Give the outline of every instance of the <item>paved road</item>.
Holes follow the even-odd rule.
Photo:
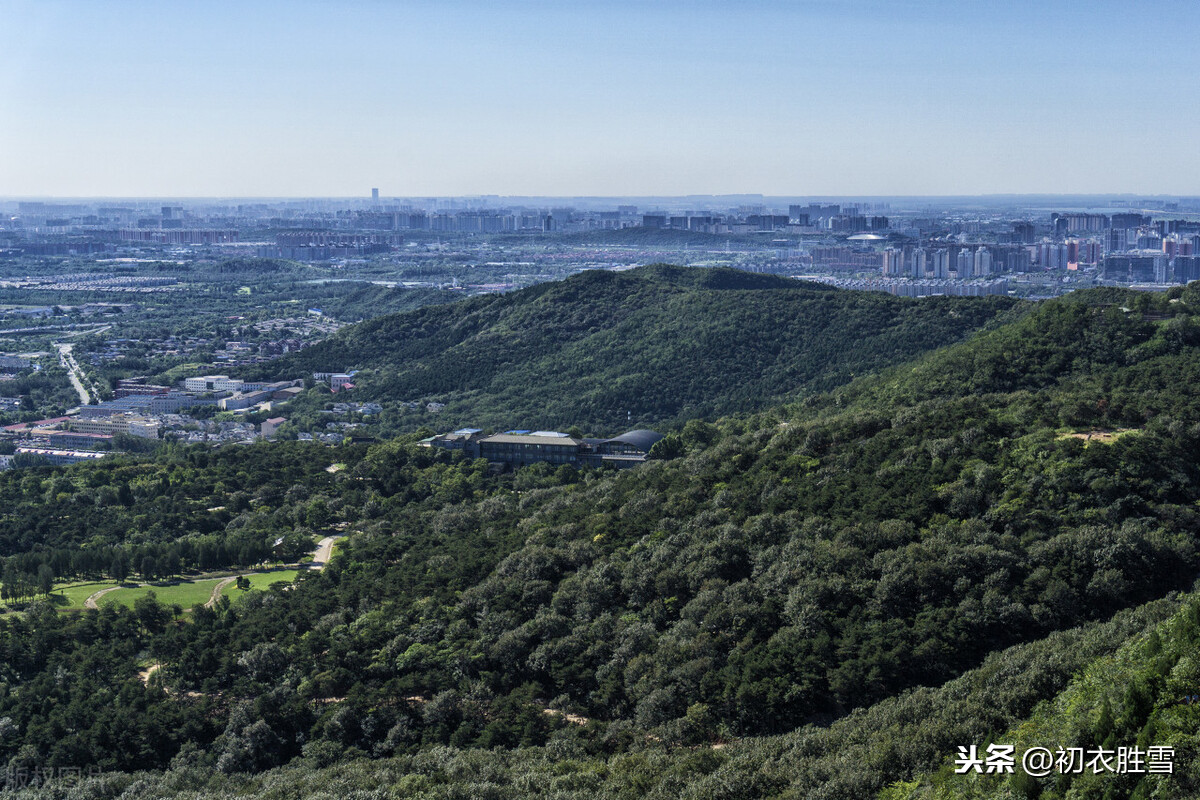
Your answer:
[[[101,395],[99,388],[86,374],[80,367],[73,355],[73,344],[55,341],[54,346],[59,352],[60,365],[69,371],[69,377],[81,400],[83,405],[91,404],[93,396],[98,403]]]
[[[314,554],[314,559],[309,565],[309,569],[323,570],[331,557],[333,545],[342,536],[327,536],[320,540]]]
[[[64,338],[76,337],[86,335],[97,335],[105,332],[111,329],[113,325],[105,325],[93,329],[85,330],[80,330],[65,334],[64,333]]]
[[[80,398],[82,404],[87,405],[91,403],[91,398],[83,383],[84,376],[72,354],[73,345],[68,343],[61,343],[55,342],[54,346],[59,350],[60,365],[68,370],[70,380]]]

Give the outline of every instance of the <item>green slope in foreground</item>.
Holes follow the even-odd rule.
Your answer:
[[[1065,798],[1188,798],[1200,795],[1200,597],[1191,596],[1174,616],[1131,639],[1114,653],[1099,657],[1080,670],[1062,692],[1038,705],[1023,722],[1000,728],[985,739],[964,739],[962,744],[977,743],[981,753],[988,742],[1011,744],[1017,757],[1011,774],[957,773],[957,764],[947,763],[936,773],[891,787],[880,795],[881,800],[917,800],[925,798],[1040,798],[1050,800]],[[1035,747],[1054,753],[1072,748],[1080,750],[1082,762],[1067,770],[1056,766],[1045,776],[1029,774],[1023,766],[1024,754]],[[1117,752],[1121,749],[1143,751],[1142,762],[1118,759]],[[1170,765],[1170,773],[1149,771],[1153,760]],[[1151,747],[1170,748],[1170,754],[1150,755]],[[1095,760],[1101,750],[1108,754]]]

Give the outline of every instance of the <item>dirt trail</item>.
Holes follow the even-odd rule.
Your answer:
[[[238,576],[233,576],[222,579],[215,585],[209,600],[204,605],[208,608],[212,608],[219,599],[224,588],[237,581]]]
[[[161,664],[156,663],[138,672],[138,676],[144,685],[148,685],[150,678],[153,674],[155,672],[161,668]]]
[[[98,609],[98,600],[105,595],[123,587],[119,585],[117,586],[109,587],[96,592],[89,596],[84,602],[85,608],[92,609]]]

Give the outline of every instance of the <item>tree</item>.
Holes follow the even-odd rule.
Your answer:
[[[53,586],[54,573],[49,564],[42,564],[38,570],[38,588],[40,594],[47,596],[51,593]]]
[[[45,456],[32,453],[16,453],[13,457],[11,464],[15,468],[20,469],[50,466],[50,462]]]
[[[685,454],[686,450],[682,438],[676,434],[669,434],[653,444],[647,455],[649,459],[667,460],[679,457]]]
[[[144,596],[137,599],[134,603],[134,612],[139,621],[148,632],[157,633],[161,631],[170,617],[170,613],[168,609],[158,603],[156,593],[151,591]]]
[[[109,569],[111,577],[118,582],[124,582],[129,573],[129,563],[128,556],[124,550],[118,550],[114,556]]]

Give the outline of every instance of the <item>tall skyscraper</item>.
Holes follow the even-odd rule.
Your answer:
[[[910,271],[911,277],[919,279],[924,278],[927,267],[927,255],[925,249],[918,247],[911,252]]]
[[[372,188],[371,193],[372,191],[372,201],[377,204],[379,201],[379,188]]]
[[[882,273],[887,276],[901,276],[903,273],[904,257],[904,251],[898,248],[886,248],[882,254]]]
[[[981,246],[975,251],[973,261],[973,272],[974,276],[979,277],[989,276],[993,270],[993,262],[991,252],[985,247]]]
[[[974,259],[970,250],[965,248],[959,251],[955,261],[955,271],[959,279],[968,278],[972,276]]]
[[[938,249],[933,252],[934,275],[936,278],[943,279],[949,278],[951,260],[949,251],[946,249]]]

